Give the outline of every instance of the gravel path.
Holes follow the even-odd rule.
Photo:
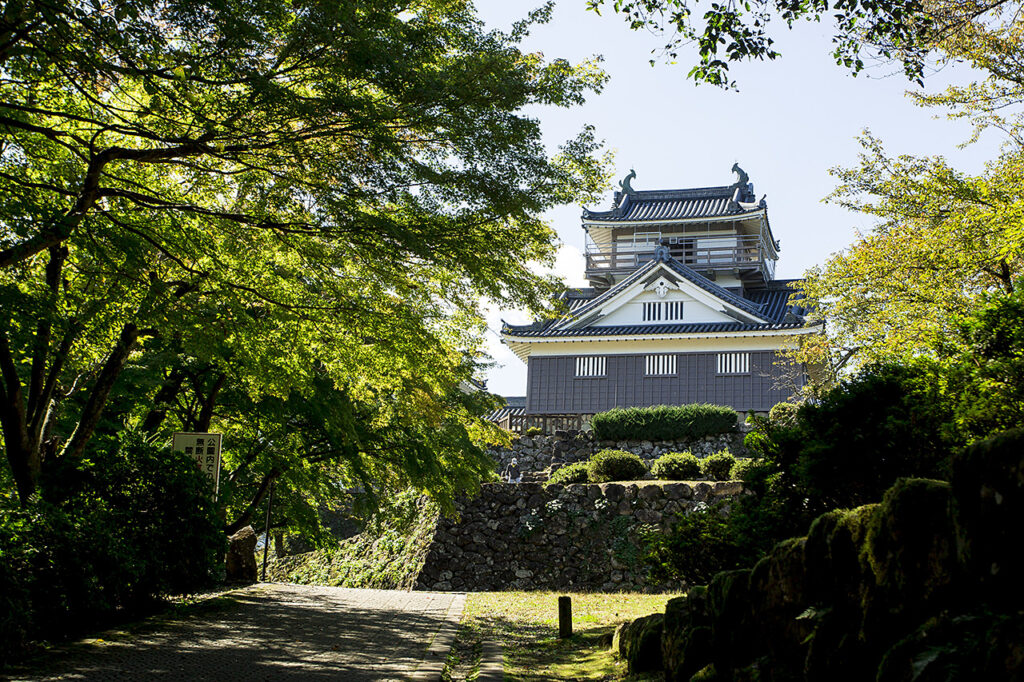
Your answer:
[[[47,657],[40,668],[19,672],[12,680],[216,680],[223,682],[238,680],[438,680],[465,600],[464,594],[352,589],[278,584],[263,584],[228,593],[230,597],[194,614],[176,619],[155,619],[132,632],[107,639],[89,640]]]

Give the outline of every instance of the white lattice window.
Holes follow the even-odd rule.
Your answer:
[[[606,376],[606,357],[602,356],[583,356],[575,358],[575,373],[576,377],[602,377]]]
[[[662,306],[661,302],[643,302],[642,321],[658,321],[662,320]]]
[[[664,319],[667,321],[678,321],[683,319],[683,301],[667,301],[665,304],[665,312]]]
[[[731,352],[727,353],[717,353],[717,373],[722,374],[747,374],[750,370],[750,355],[746,352]]]
[[[677,355],[647,355],[645,358],[645,375],[650,376],[670,376],[677,374]]]

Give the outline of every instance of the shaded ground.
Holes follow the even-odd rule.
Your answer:
[[[537,591],[533,592],[506,592],[470,593],[467,597],[464,615],[442,679],[446,682],[458,682],[477,679],[484,642],[497,642],[502,645],[505,680],[536,682],[552,680],[661,680],[664,674],[626,677],[624,664],[608,648],[616,624],[663,610],[670,594],[612,593],[572,593],[574,636],[566,640],[558,639],[557,597],[566,593]]]
[[[454,624],[462,613],[463,594],[351,589],[264,583],[209,602],[187,617],[149,620],[131,632],[108,634],[106,639],[91,640],[47,655],[24,669],[9,672],[12,680],[125,680],[129,679],[250,680],[382,680],[435,679],[441,670]]]

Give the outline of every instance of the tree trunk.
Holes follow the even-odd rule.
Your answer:
[[[242,528],[251,523],[253,517],[256,512],[258,507],[267,493],[271,485],[283,472],[273,469],[264,476],[259,486],[255,495],[241,515],[232,523],[227,525],[224,530],[226,534],[230,536]]]
[[[20,504],[24,506],[35,491],[41,468],[41,462],[38,444],[33,442],[29,431],[22,386],[8,342],[6,331],[0,331],[0,375],[3,379],[0,383],[0,424],[3,430],[4,446],[18,492]]]
[[[62,454],[77,457],[81,456],[99,421],[112,389],[138,339],[140,332],[134,323],[126,323],[123,327],[117,343],[105,363],[89,395],[87,402],[77,426]]]
[[[179,368],[175,367],[171,371],[154,398],[154,405],[148,413],[141,429],[148,434],[154,434],[164,421],[169,407],[180,391],[186,377],[185,373]]]
[[[208,432],[213,415],[213,411],[217,401],[217,397],[226,380],[226,373],[220,373],[217,376],[212,387],[203,402],[199,416],[197,421],[195,430],[198,432]]]

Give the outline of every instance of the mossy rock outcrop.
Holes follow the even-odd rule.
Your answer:
[[[952,460],[953,516],[959,562],[967,574],[977,577],[973,596],[977,599],[998,600],[1024,609],[1024,554],[1021,550],[1024,545],[1024,464],[1024,428],[1004,432],[974,445],[957,454]],[[1006,519],[1017,519],[1017,523],[1007,523]]]
[[[626,662],[628,674],[661,670],[663,666],[662,657],[662,641],[664,614],[655,613],[621,625],[616,629],[612,646]]]
[[[1024,430],[1013,430],[966,449],[953,459],[953,483],[924,479],[901,479],[886,493],[881,503],[824,514],[813,523],[807,537],[781,542],[753,568],[717,573],[706,590],[698,589],[667,604],[662,645],[666,679],[777,682],[792,680],[876,680],[880,682],[948,682],[954,680],[1024,680],[1024,563],[1021,559],[1024,532]]]
[[[872,577],[863,593],[862,614],[862,637],[872,643],[893,642],[901,638],[932,614],[954,604],[957,597],[954,582],[957,571],[953,528],[949,513],[951,493],[949,483],[924,479],[904,479],[899,481],[886,493],[869,526],[862,553],[862,561],[866,563]]]
[[[666,678],[670,682],[687,682],[699,671],[711,663],[711,648],[712,637],[707,599],[707,588],[702,585],[690,589],[686,596],[671,599],[666,605],[662,643],[662,656]]]

